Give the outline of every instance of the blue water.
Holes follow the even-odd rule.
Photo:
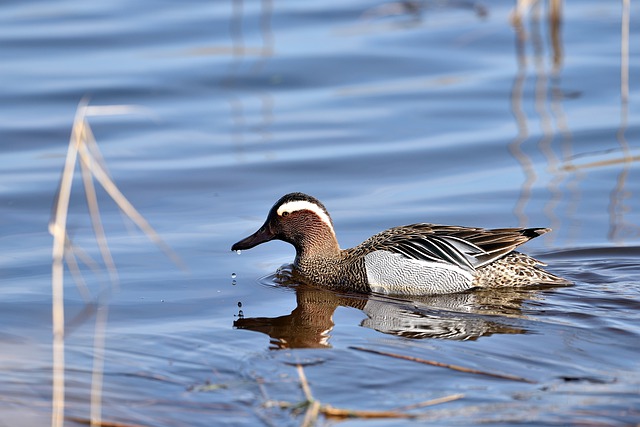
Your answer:
[[[554,27],[549,2],[522,9],[521,27],[514,23],[514,2],[429,1],[412,3],[352,2],[106,2],[4,2],[0,9],[1,152],[0,181],[0,323],[0,425],[39,426],[50,422],[52,389],[51,270],[52,239],[47,229],[77,106],[84,97],[91,106],[132,105],[127,114],[88,117],[109,172],[118,186],[189,268],[179,269],[120,213],[105,191],[98,191],[102,218],[121,283],[113,288],[106,272],[83,267],[86,291],[65,274],[67,426],[89,419],[96,315],[92,305],[104,289],[110,289],[101,313],[108,309],[101,402],[103,420],[139,425],[301,425],[304,415],[268,404],[273,400],[296,403],[304,399],[295,365],[302,362],[314,396],[323,403],[355,410],[388,410],[452,394],[465,394],[457,401],[409,412],[423,416],[415,420],[350,420],[339,425],[635,425],[640,422],[640,238],[639,167],[640,150],[638,6],[630,7],[628,40],[624,38],[625,20],[620,2],[566,2]],[[376,296],[339,295],[319,289],[280,286],[272,273],[293,260],[293,248],[278,241],[235,255],[229,246],[259,227],[274,201],[289,191],[302,191],[320,198],[330,211],[341,246],[349,247],[386,228],[420,221],[489,227],[537,226],[555,229],[522,248],[549,264],[549,270],[575,281],[574,287],[417,298],[408,301]],[[74,244],[99,261],[78,168],[70,203],[69,232]],[[356,346],[482,370],[520,376],[536,383],[525,383],[460,372],[364,352]],[[628,69],[620,53],[627,40],[629,48]]]

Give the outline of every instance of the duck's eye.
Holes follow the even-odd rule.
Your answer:
[[[287,211],[285,211],[281,213],[282,217],[285,217],[289,215],[289,212]]]

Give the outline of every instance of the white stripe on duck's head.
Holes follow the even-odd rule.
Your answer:
[[[264,224],[253,234],[233,245],[232,250],[240,250],[249,249],[265,242],[276,239],[291,243],[296,249],[298,253],[315,246],[317,251],[323,246],[328,246],[333,250],[339,250],[333,224],[329,214],[323,204],[314,197],[297,192],[287,194],[278,200],[271,209]]]

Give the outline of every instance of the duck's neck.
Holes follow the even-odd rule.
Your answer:
[[[299,243],[295,245],[296,249],[296,265],[312,262],[318,262],[321,260],[334,260],[340,258],[342,252],[334,233],[330,230],[326,228],[311,235],[305,235]]]

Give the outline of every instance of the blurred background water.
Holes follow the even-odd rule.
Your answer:
[[[34,426],[50,423],[52,395],[51,240],[47,228],[78,102],[85,96],[90,105],[133,105],[137,111],[88,119],[110,172],[118,186],[189,267],[183,273],[123,217],[104,191],[99,191],[102,218],[121,284],[101,300],[109,275],[83,267],[89,298],[66,274],[66,425],[76,425],[89,419],[95,354],[96,317],[107,317],[101,402],[102,419],[134,425],[300,425],[303,416],[267,405],[270,400],[297,402],[303,398],[294,364],[302,363],[314,394],[321,402],[350,409],[390,409],[462,392],[464,399],[417,412],[436,425],[637,425],[640,421],[640,234],[638,161],[640,154],[638,7],[630,2],[494,1],[327,1],[319,3],[288,1],[83,2],[5,1],[0,7],[1,109],[0,232],[0,424]],[[489,227],[526,226],[552,227],[555,231],[527,244],[526,251],[549,263],[549,269],[577,283],[568,288],[457,295],[404,301],[376,296],[338,295],[318,289],[282,287],[273,272],[293,259],[293,248],[277,241],[236,256],[229,246],[257,228],[276,199],[289,191],[303,191],[320,198],[331,212],[342,247],[350,247],[384,228],[420,221]],[[70,200],[69,232],[74,244],[99,259],[79,175]],[[521,383],[416,364],[354,350],[358,346],[524,377],[537,383]],[[351,420],[340,425],[419,425],[426,420]]]

